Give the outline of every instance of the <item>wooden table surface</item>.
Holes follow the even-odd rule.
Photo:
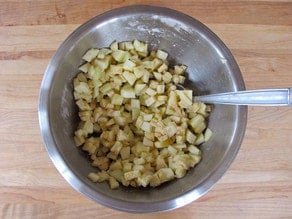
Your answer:
[[[165,213],[146,215],[137,215],[116,211],[94,203],[73,189],[57,171],[49,158],[40,135],[37,112],[39,88],[46,67],[52,55],[61,43],[74,29],[87,20],[110,9],[133,4],[146,4],[164,6],[178,10],[196,18],[208,26],[223,40],[233,53],[241,69],[247,89],[292,87],[292,0],[252,0],[238,1],[234,0],[190,1],[147,0],[77,1],[19,0],[0,0],[0,146],[0,218],[78,218],[82,217],[109,218],[292,218],[292,108],[284,107],[249,107],[248,124],[244,141],[237,157],[229,170],[211,191],[197,201],[179,209]]]

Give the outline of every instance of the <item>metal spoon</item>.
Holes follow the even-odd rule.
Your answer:
[[[251,90],[232,92],[214,94],[198,96],[195,96],[194,99],[195,102],[200,102],[216,104],[240,105],[248,105],[269,106],[267,105],[274,106],[292,106],[292,88],[284,88],[280,89],[269,89]]]

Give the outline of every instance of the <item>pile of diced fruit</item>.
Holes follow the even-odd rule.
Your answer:
[[[162,50],[148,51],[148,45],[144,42],[135,40],[131,42],[113,42],[109,48],[98,49],[94,48],[88,50],[83,57],[85,63],[80,66],[80,72],[74,79],[74,97],[79,110],[80,123],[75,133],[74,139],[76,146],[80,147],[89,154],[92,166],[97,167],[96,172],[89,173],[88,177],[94,182],[108,181],[112,189],[118,188],[120,184],[133,187],[148,186],[155,187],[165,182],[185,176],[186,172],[201,160],[201,152],[198,146],[208,140],[213,132],[205,125],[211,108],[203,103],[193,103],[192,90],[178,90],[176,85],[184,83],[186,66],[182,65],[177,65],[172,68],[169,67],[167,61],[168,53]]]

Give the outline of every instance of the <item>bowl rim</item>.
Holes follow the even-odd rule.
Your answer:
[[[194,18],[181,12],[166,7],[143,5],[136,5],[132,6],[127,6],[113,9],[98,15],[94,17],[82,24],[68,36],[64,42],[59,47],[54,54],[45,71],[41,85],[39,96],[38,115],[41,134],[48,154],[57,169],[60,173],[73,188],[82,194],[98,203],[113,209],[135,213],[149,213],[169,211],[186,205],[196,200],[209,191],[224,174],[234,160],[241,146],[245,133],[247,122],[247,106],[235,106],[238,113],[237,121],[241,126],[235,130],[234,136],[237,136],[236,145],[231,148],[228,152],[228,159],[224,159],[222,163],[200,184],[194,189],[183,194],[179,198],[157,202],[146,203],[138,202],[132,202],[114,199],[99,193],[84,185],[83,181],[77,177],[67,164],[59,152],[50,127],[50,120],[48,110],[50,107],[50,83],[53,79],[53,73],[56,69],[57,60],[65,54],[64,48],[68,48],[75,40],[81,38],[84,33],[89,29],[103,21],[126,14],[141,14],[154,13],[158,15],[169,16],[173,19],[185,22],[200,29],[201,33],[208,36],[212,41],[216,41],[220,51],[225,51],[232,63],[231,69],[236,72],[237,84],[233,85],[235,90],[245,90],[245,85],[239,68],[235,59],[227,47],[218,36],[214,33],[206,26]]]

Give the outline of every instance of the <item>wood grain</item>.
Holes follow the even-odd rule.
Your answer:
[[[147,4],[169,7],[183,12],[200,20],[216,33],[232,51],[241,69],[247,88],[252,89],[274,87],[292,87],[292,0],[253,0],[239,1],[235,0],[189,1],[144,0],[81,1],[13,0],[0,0],[0,141],[1,145],[0,158],[0,218],[78,218],[83,217],[106,218],[149,218],[153,219],[168,218],[292,218],[292,150],[292,109],[287,107],[249,107],[246,135],[239,153],[231,167],[211,191],[197,201],[179,209],[165,213],[146,215],[135,215],[109,209],[93,202],[74,190],[62,177],[53,165],[45,149],[39,130],[37,110],[39,90],[44,71],[53,53],[69,34],[82,23],[98,14],[117,7],[136,4]]]
[[[4,26],[26,25],[61,24],[79,24],[107,10],[123,6],[136,4],[153,5],[168,7],[178,10],[190,15],[198,18],[203,22],[230,23],[282,25],[291,25],[292,17],[291,11],[292,3],[289,1],[234,1],[198,1],[194,0],[184,1],[173,1],[172,4],[164,0],[157,1],[151,0],[113,0],[109,2],[104,0],[96,2],[97,1],[86,0],[81,2],[72,0],[62,1],[55,1],[50,4],[45,0],[39,0],[37,1],[6,1],[2,3],[2,9],[0,15],[0,24]]]

